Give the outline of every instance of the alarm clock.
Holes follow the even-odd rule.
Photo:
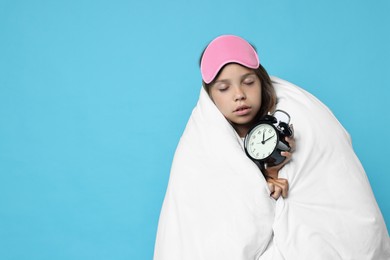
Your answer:
[[[274,114],[264,116],[254,127],[250,129],[244,140],[244,146],[247,156],[264,168],[264,163],[268,166],[274,166],[283,162],[286,157],[281,155],[281,151],[289,151],[290,149],[288,142],[284,140],[286,136],[292,136],[293,132],[289,125],[290,117],[285,111],[280,110],[276,110]]]

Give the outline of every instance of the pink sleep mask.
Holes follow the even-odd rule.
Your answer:
[[[259,61],[258,56],[256,52],[252,46],[245,40],[237,36],[231,35],[223,35],[214,39],[206,48],[203,54],[200,67],[203,81],[207,84],[213,81],[216,76],[223,66],[229,63],[237,63],[246,67],[253,69],[259,68]]]

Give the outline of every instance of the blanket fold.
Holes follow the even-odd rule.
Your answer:
[[[289,198],[276,201],[270,197],[268,186],[257,166],[246,156],[242,146],[242,141],[202,88],[198,102],[193,111],[177,148],[172,165],[170,178],[160,217],[154,256],[154,260],[185,260],[216,259],[233,260],[259,259],[263,260],[292,259],[390,259],[390,243],[386,227],[363,168],[353,151],[349,135],[326,106],[306,91],[286,81],[272,77],[278,100],[277,108],[288,112],[294,125],[297,148],[293,156],[293,160],[280,171],[280,176],[289,179]]]

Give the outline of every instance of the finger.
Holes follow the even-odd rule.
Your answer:
[[[276,179],[275,181],[275,185],[281,188],[282,195],[285,199],[288,196],[289,186],[287,179],[285,179],[279,178],[281,179]]]
[[[281,155],[285,157],[287,158],[285,159],[289,159],[288,160],[292,158],[292,153],[288,151],[284,151],[280,153],[282,154]]]
[[[276,200],[281,196],[282,192],[282,188],[277,185],[275,185],[274,188],[275,189],[273,193],[271,193],[271,197],[275,199]]]
[[[284,167],[292,158],[292,153],[288,152],[284,151],[286,152],[281,152],[281,155],[285,157],[285,159],[279,164],[275,166],[269,167],[272,168],[272,170],[277,171]]]
[[[294,135],[294,128],[293,124],[290,124],[290,128],[292,132],[291,137],[295,136]]]
[[[294,137],[285,137],[285,139],[288,143],[290,147],[290,150],[291,152],[295,150],[296,146],[295,139]]]
[[[274,190],[275,185],[270,181],[272,180],[267,181],[267,182],[270,192],[271,195],[273,193],[275,189]]]
[[[278,178],[273,180],[273,184],[283,185],[284,186],[288,187],[288,180],[284,178]]]
[[[281,193],[281,188],[276,186],[274,183],[276,181],[273,179],[269,179],[267,182],[270,192],[270,196],[275,199],[275,200],[279,198]]]

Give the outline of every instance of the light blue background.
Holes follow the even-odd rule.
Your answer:
[[[214,37],[224,33],[238,34],[256,45],[262,62],[269,72],[297,84],[311,92],[328,105],[351,135],[356,152],[365,168],[379,205],[388,225],[390,221],[389,131],[390,65],[390,2],[386,0],[368,1],[251,0],[123,1],[114,0],[106,1],[44,1],[0,0],[0,259],[151,259],[159,214],[167,183],[173,154],[191,111],[197,100],[201,82],[198,67],[198,58],[205,45]]]

